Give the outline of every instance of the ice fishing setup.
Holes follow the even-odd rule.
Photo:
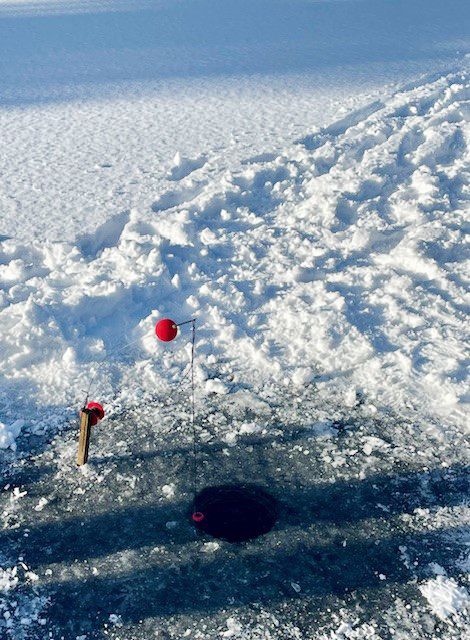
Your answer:
[[[182,327],[190,327],[190,357],[189,368],[179,382],[188,376],[190,381],[189,404],[189,428],[191,436],[191,450],[189,462],[191,479],[192,503],[190,514],[192,524],[198,530],[214,537],[223,539],[229,542],[240,542],[258,537],[271,530],[277,519],[278,508],[276,501],[263,487],[250,483],[235,483],[204,487],[199,491],[198,448],[199,444],[196,427],[195,378],[196,318],[178,322],[168,318],[162,318],[155,324],[155,335],[157,340],[163,343],[169,343],[176,339]],[[80,422],[77,459],[77,466],[85,465],[89,459],[92,428],[97,426],[106,415],[102,404],[89,399],[90,394],[97,372],[91,378],[82,408],[79,413]]]
[[[91,427],[95,426],[105,417],[105,412],[102,404],[94,401],[89,401],[89,396],[98,371],[91,378],[87,390],[83,406],[79,413],[80,419],[80,427],[77,460],[77,465],[81,466],[87,463],[89,455],[89,450],[91,435]],[[155,328],[155,334],[158,340],[164,343],[172,342],[178,334],[179,327],[191,324],[191,358],[190,365],[191,387],[191,418],[194,434],[194,366],[195,344],[195,327],[196,319],[193,319],[179,323],[177,323],[168,318],[163,318],[156,323]],[[119,352],[133,343],[131,341],[116,351]]]

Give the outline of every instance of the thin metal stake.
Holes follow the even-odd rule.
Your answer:
[[[193,440],[193,487],[194,497],[196,497],[197,491],[197,441],[195,421],[195,389],[194,374],[195,352],[195,346],[196,326],[195,328],[196,319],[191,320],[192,333],[191,356],[191,420]]]

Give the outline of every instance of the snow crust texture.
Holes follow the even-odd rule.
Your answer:
[[[420,587],[421,592],[429,603],[433,612],[441,619],[446,621],[450,618],[457,616],[462,610],[470,610],[470,597],[465,587],[459,587],[455,580],[447,578],[446,576],[439,575],[434,579],[429,580]]]

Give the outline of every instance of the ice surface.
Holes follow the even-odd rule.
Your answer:
[[[279,517],[271,533],[239,546],[195,534],[190,517],[192,497],[192,450],[188,395],[189,386],[105,420],[93,433],[90,463],[76,473],[76,421],[53,440],[36,440],[36,447],[21,467],[11,467],[7,488],[0,494],[3,523],[0,544],[11,559],[22,559],[39,578],[16,586],[26,599],[43,598],[41,616],[54,636],[100,638],[111,625],[120,630],[119,638],[183,637],[205,638],[230,637],[253,639],[387,638],[392,628],[402,640],[441,637],[465,639],[468,620],[462,598],[469,580],[459,564],[469,542],[465,532],[468,521],[468,470],[464,436],[450,429],[445,442],[428,431],[429,424],[379,410],[371,416],[366,402],[351,407],[314,386],[288,393],[281,387],[267,387],[257,394],[239,387],[226,396],[213,395],[198,403],[197,487],[246,481],[264,486],[280,503]],[[437,596],[453,606],[451,624],[437,616]],[[435,585],[437,564],[446,575],[444,587],[452,591],[446,601]],[[368,437],[389,443],[388,449],[375,449],[368,455],[361,450]],[[239,435],[236,446],[228,448],[223,437],[234,428]],[[42,638],[40,624],[29,625],[31,638]],[[12,494],[18,486],[30,489],[20,499]],[[35,507],[46,493],[49,501],[39,512]],[[259,431],[242,428],[251,422],[258,424]]]

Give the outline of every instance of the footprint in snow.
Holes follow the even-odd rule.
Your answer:
[[[207,158],[205,155],[201,155],[193,159],[182,156],[178,151],[173,160],[173,164],[168,175],[170,180],[177,181],[182,179],[198,169],[202,168],[207,163]]]
[[[170,191],[164,193],[153,203],[151,208],[155,212],[163,211],[174,207],[194,199],[203,191],[207,183],[205,182],[195,182],[191,181],[191,184],[179,189]]]

